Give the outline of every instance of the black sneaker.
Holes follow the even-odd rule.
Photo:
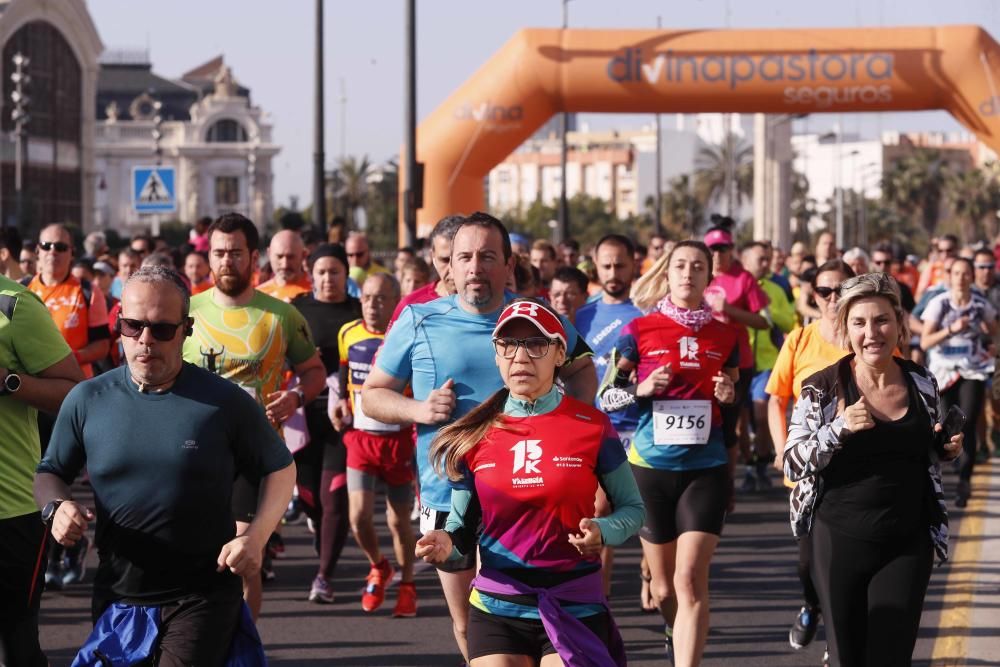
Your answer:
[[[672,634],[672,628],[669,626],[665,626],[665,637],[664,641],[665,657],[667,667],[674,667],[674,646]]]
[[[67,586],[77,583],[83,582],[87,570],[86,561],[89,551],[90,543],[87,537],[83,536],[74,546],[66,549],[66,554],[64,564],[64,572],[62,578],[62,582],[63,586]]]
[[[819,618],[820,614],[818,609],[807,605],[802,607],[793,624],[789,632],[789,642],[792,648],[799,650],[811,643],[814,638],[817,631]]]
[[[955,503],[957,507],[962,508],[966,507],[971,493],[971,483],[967,480],[960,480],[957,486]]]

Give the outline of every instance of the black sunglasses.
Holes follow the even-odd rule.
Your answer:
[[[54,250],[58,252],[65,252],[70,250],[70,245],[63,242],[39,242],[38,247],[45,251],[50,251]]]
[[[840,292],[840,287],[834,287],[818,286],[813,289],[818,295],[827,300],[831,295],[837,295],[839,298]]]
[[[130,338],[139,338],[142,334],[144,329],[149,328],[153,338],[159,341],[165,342],[173,340],[179,327],[190,324],[188,319],[178,323],[160,322],[152,322],[127,318],[118,318],[118,328],[121,335]]]

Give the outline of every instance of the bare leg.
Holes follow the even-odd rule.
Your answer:
[[[374,493],[370,491],[349,491],[350,524],[356,541],[372,565],[379,563],[382,558],[379,548],[373,519],[374,507]]]
[[[444,572],[438,569],[438,574],[453,623],[453,630],[456,641],[463,656],[468,661],[467,633],[470,608],[469,599],[469,590],[476,573],[475,569],[456,572]],[[480,664],[492,664],[490,663],[476,663]]]
[[[673,626],[677,612],[677,599],[674,589],[674,576],[677,545],[677,541],[664,544],[655,544],[641,539],[644,557],[647,563],[651,577],[650,590],[654,604],[658,607],[666,623]]]
[[[677,539],[676,563],[674,577],[674,585],[678,606],[674,631],[675,667],[686,667],[700,664],[709,628],[709,568],[712,556],[719,541],[718,535],[700,532],[686,532]]]
[[[387,503],[387,522],[392,535],[396,559],[401,568],[401,582],[413,582],[415,539],[412,524],[409,517],[412,506],[411,502],[397,504]]]

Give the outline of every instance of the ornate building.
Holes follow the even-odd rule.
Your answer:
[[[0,222],[20,226],[27,236],[35,236],[42,225],[52,222],[76,223],[86,229],[92,227],[95,178],[93,169],[95,109],[99,54],[104,49],[83,0],[0,0],[0,76],[3,94],[0,118]],[[15,182],[18,165],[15,156],[15,127],[11,117],[13,84],[10,75],[14,70],[13,59],[18,54],[29,59],[23,70],[31,79],[24,91],[30,101],[26,108],[30,120],[24,126],[20,166],[22,179],[22,215],[19,220]]]
[[[251,105],[249,90],[239,85],[220,56],[188,72],[176,81],[153,74],[147,55],[116,52],[102,58],[97,99],[97,121],[95,130],[96,228],[112,228],[129,235],[158,224],[160,219],[136,213],[132,207],[132,169],[161,163],[175,168],[177,209],[175,214],[162,214],[159,218],[191,223],[203,216],[215,217],[225,211],[240,211],[263,227],[273,209],[271,161],[280,149],[272,143],[272,128],[261,108]]]

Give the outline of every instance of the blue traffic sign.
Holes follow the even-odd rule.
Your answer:
[[[175,167],[154,166],[152,167],[134,167],[132,182],[132,202],[134,210],[138,213],[173,213],[177,208]]]

